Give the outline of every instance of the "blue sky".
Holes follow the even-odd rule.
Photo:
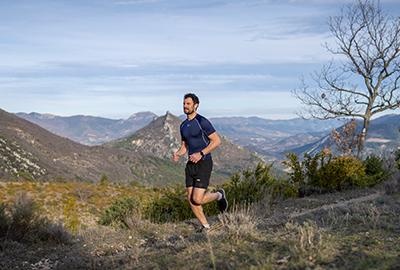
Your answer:
[[[290,91],[298,86],[301,75],[307,75],[332,58],[321,45],[326,42],[331,43],[327,22],[329,16],[338,14],[340,7],[349,2],[345,0],[252,0],[244,1],[204,0],[200,1],[176,0],[82,0],[78,1],[38,0],[14,1],[0,0],[0,108],[13,112],[37,112],[64,115],[86,114],[115,118],[125,118],[138,111],[151,111],[160,115],[168,110],[176,114],[182,114],[182,96],[187,92],[198,93],[201,102],[199,112],[207,116],[257,116],[274,119],[295,117],[299,104]],[[400,2],[393,0],[382,1],[384,8],[395,14],[400,14]]]

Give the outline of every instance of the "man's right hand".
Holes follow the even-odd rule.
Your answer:
[[[172,159],[173,159],[174,162],[178,162],[180,157],[177,153],[178,152],[174,152],[173,155]]]

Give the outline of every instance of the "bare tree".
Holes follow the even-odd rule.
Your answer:
[[[307,85],[304,78],[299,89],[294,90],[294,94],[305,106],[302,116],[306,118],[328,119],[346,117],[363,119],[363,127],[359,138],[359,152],[363,148],[372,116],[387,110],[393,110],[400,107],[400,17],[393,17],[384,12],[379,1],[375,0],[356,0],[355,2],[343,8],[339,16],[330,17],[328,25],[336,44],[332,47],[326,44],[328,51],[334,55],[335,59],[323,67],[321,71],[316,72],[311,75],[312,86]]]

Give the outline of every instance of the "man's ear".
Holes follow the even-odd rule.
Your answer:
[[[195,109],[197,109],[199,105],[200,104],[195,104]]]

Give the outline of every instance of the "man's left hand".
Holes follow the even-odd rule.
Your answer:
[[[200,152],[196,152],[198,153],[193,153],[193,154],[189,156],[190,161],[194,163],[196,163],[202,159],[202,154],[201,156]]]

